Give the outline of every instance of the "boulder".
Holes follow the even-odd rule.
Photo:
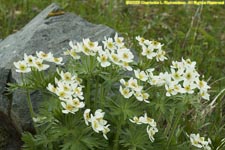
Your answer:
[[[8,150],[12,150],[19,149],[19,148],[21,144],[20,136],[21,129],[17,128],[18,127],[16,122],[14,121],[18,120],[14,114],[11,114],[12,95],[8,93],[7,92],[7,82],[12,81],[11,75],[11,71],[8,69],[0,68],[0,149]]]
[[[14,92],[11,96],[5,96],[3,92],[7,82],[20,82],[19,73],[16,73],[13,64],[13,62],[20,60],[24,57],[24,53],[31,54],[35,54],[36,51],[52,52],[55,56],[63,54],[64,50],[70,46],[68,44],[70,40],[80,41],[84,38],[89,38],[95,41],[100,41],[104,39],[104,36],[111,36],[115,34],[115,31],[108,27],[103,25],[98,25],[90,23],[78,16],[72,13],[63,12],[58,5],[53,3],[45,9],[32,20],[24,27],[19,31],[9,36],[5,39],[0,42],[0,68],[2,68],[0,71],[1,78],[0,87],[1,91],[0,96],[0,112],[9,118],[13,122],[12,125],[16,128],[19,133],[25,130],[32,130],[32,123],[27,104],[25,95],[19,91]],[[32,103],[35,110],[37,111],[39,104],[41,100],[41,95],[35,90],[31,95]],[[1,83],[3,79],[4,83]]]

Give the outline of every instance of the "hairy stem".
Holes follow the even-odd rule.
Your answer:
[[[95,109],[97,109],[98,93],[99,95],[98,91],[99,93],[99,82],[98,84],[99,80],[98,82],[98,77],[96,77],[97,79],[96,80],[96,84],[95,91],[96,89],[95,93],[94,106]]]
[[[86,102],[87,108],[90,108],[91,103],[90,96],[90,85],[91,87],[90,83],[90,79],[87,80],[86,93]]]
[[[30,93],[28,89],[26,91],[27,97],[27,101],[30,112],[32,118],[36,117],[35,116],[33,109],[32,103],[31,102]]]
[[[114,141],[113,150],[118,150],[119,148],[119,138],[121,131],[121,123],[119,120],[117,127],[117,129]]]
[[[104,89],[102,84],[101,83],[100,92],[100,107],[102,110],[105,104],[104,97]]]
[[[31,117],[34,118],[35,115],[33,109],[32,102],[31,101],[29,89],[26,87],[27,103],[29,108],[29,109]],[[23,74],[21,73],[22,84],[23,83],[25,86],[25,82]]]
[[[173,124],[170,136],[169,137],[167,145],[167,149],[168,149],[173,137],[175,130],[176,130],[182,115],[182,113],[179,113],[176,118]]]

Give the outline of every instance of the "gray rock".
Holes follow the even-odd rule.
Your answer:
[[[84,38],[90,38],[97,41],[102,40],[104,36],[110,36],[115,33],[112,29],[103,25],[98,25],[92,24],[88,22],[76,15],[71,13],[66,13],[62,15],[55,16],[49,17],[48,16],[53,10],[60,9],[56,4],[52,4],[49,6],[38,15],[26,25],[26,26],[16,33],[9,36],[4,40],[0,44],[0,56],[1,60],[0,67],[12,68],[12,62],[20,59],[23,57],[23,53],[32,54],[36,51],[40,51],[40,50],[49,52],[50,51],[56,54],[62,54],[62,49],[69,48],[68,44],[70,40],[80,41]]]
[[[21,130],[16,127],[18,127],[15,122],[17,120],[15,115],[11,114],[11,102],[12,104],[11,97],[13,95],[9,95],[6,90],[7,82],[8,82],[12,81],[11,76],[11,71],[8,69],[0,68],[0,149],[8,150],[12,150],[19,149],[21,144],[20,137],[21,136],[20,134]]]
[[[80,41],[84,38],[90,38],[91,40],[98,41],[103,40],[105,36],[112,36],[115,32],[110,28],[106,26],[93,24],[86,21],[80,17],[74,14],[70,13],[66,13],[59,15],[48,15],[51,13],[60,9],[56,4],[52,4],[44,10],[32,20],[23,28],[19,31],[7,37],[7,38],[0,42],[0,68],[12,69],[12,78],[17,82],[19,82],[19,73],[14,72],[13,62],[23,59],[24,53],[31,54],[35,54],[36,51],[52,52],[57,55],[60,55],[64,52],[62,51],[70,46],[68,44],[70,40]],[[6,110],[6,98],[0,95],[0,111],[4,112],[4,114],[8,115],[7,111],[10,111],[14,116],[16,124],[18,129],[27,130],[32,130],[32,123],[27,104],[25,95],[19,91],[12,94],[12,106],[9,106],[10,110]],[[38,111],[38,106],[40,102],[40,94],[34,91],[31,95],[32,102],[35,110]],[[3,77],[8,76],[7,72]]]

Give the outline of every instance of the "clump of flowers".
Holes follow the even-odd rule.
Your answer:
[[[73,113],[73,114],[79,110],[79,109],[84,107],[85,106],[84,102],[80,101],[84,99],[82,88],[85,87],[81,85],[81,80],[76,76],[78,75],[73,75],[69,72],[65,72],[57,70],[57,72],[60,77],[60,79],[55,78],[55,82],[56,86],[55,86],[50,83],[48,85],[47,89],[58,96],[61,101],[61,104],[64,110],[61,111],[66,114],[69,113]]]
[[[51,52],[47,53],[42,52],[44,51],[38,51],[40,52],[36,52],[36,56],[28,55],[25,52],[24,57],[24,59],[17,62],[14,62],[14,66],[16,67],[16,72],[25,73],[31,72],[32,68],[38,70],[38,71],[42,71],[48,69],[50,65],[42,63],[45,61],[54,63],[58,65],[63,65],[62,60],[63,62],[63,58],[61,57],[54,57],[52,53]]]
[[[45,139],[36,139],[43,136],[31,137],[39,142],[33,141],[39,147],[42,143],[41,149],[47,149],[51,147],[54,149],[84,149],[107,149],[103,142],[107,140],[114,143],[108,143],[108,146],[113,146],[112,150],[127,149],[153,149],[156,143],[152,144],[155,140],[155,135],[159,136],[163,143],[167,142],[165,149],[170,149],[171,141],[179,145],[180,140],[185,139],[179,137],[185,128],[182,123],[186,121],[181,121],[185,111],[190,108],[196,109],[193,104],[202,105],[199,101],[188,104],[180,100],[190,98],[189,94],[193,94],[193,100],[204,98],[203,99],[209,100],[209,95],[208,90],[210,87],[197,71],[195,62],[189,59],[178,61],[172,61],[172,65],[167,70],[162,67],[153,67],[154,63],[160,63],[168,59],[161,43],[156,41],[151,41],[138,36],[136,38],[141,48],[139,56],[139,62],[135,62],[133,53],[124,42],[124,37],[119,37],[117,33],[114,37],[105,37],[103,41],[93,41],[88,38],[84,39],[80,42],[70,41],[69,44],[70,48],[63,53],[73,58],[68,61],[68,68],[56,69],[55,76],[44,85],[43,91],[47,90],[57,97],[56,106],[48,110],[46,116],[40,116],[36,117],[32,115],[34,123],[39,123],[40,127],[46,129],[41,134],[52,140],[46,141],[42,141]],[[34,71],[41,72],[41,79],[45,77],[43,70],[49,69],[50,65],[43,62],[52,62],[58,65],[64,65],[62,57],[55,58],[52,53],[45,53],[41,51],[36,53],[36,56],[24,54],[24,59],[14,63],[17,72],[22,73],[26,73]],[[190,140],[192,145],[206,150],[210,150],[211,139],[206,140],[198,134],[190,134]],[[145,130],[140,132],[136,131],[136,124],[146,129],[147,134],[143,136]],[[155,121],[146,114],[151,114],[153,118],[157,118],[157,126]],[[33,114],[31,101],[28,101],[31,113]],[[138,117],[136,116],[144,111],[144,115]],[[107,120],[104,119],[106,111],[107,115]],[[181,95],[176,97],[168,98],[175,95]],[[106,140],[100,135],[95,133],[101,133]],[[184,145],[188,142],[182,141]],[[165,132],[158,132],[165,129]],[[41,85],[36,90],[40,90]],[[30,99],[29,92],[27,98]],[[96,110],[92,114],[91,110]],[[66,69],[70,71],[61,71]]]
[[[127,81],[126,81],[123,79],[120,80],[120,82],[122,85],[119,90],[120,92],[124,97],[124,98],[128,99],[133,95],[135,96],[138,101],[143,101],[147,103],[149,103],[149,101],[147,100],[149,96],[149,94],[143,91],[143,86],[138,85],[138,81],[132,77],[133,78],[131,78]]]
[[[148,81],[150,85],[162,86],[164,85],[167,92],[166,91],[166,96],[170,96],[180,94],[185,94],[185,93],[189,94],[193,94],[195,92],[195,88],[199,90],[199,95],[204,99],[209,100],[209,97],[208,90],[211,86],[208,86],[206,81],[200,79],[200,75],[199,74],[196,70],[195,68],[196,62],[193,62],[189,59],[185,60],[183,58],[181,62],[175,61],[173,61],[171,66],[170,67],[171,72],[169,73],[167,72],[161,73],[158,75],[153,75],[153,69],[149,69],[152,71],[147,71],[149,76]]]
[[[108,67],[113,64],[115,65],[123,68],[130,71],[132,70],[132,67],[128,64],[132,62],[133,62],[134,56],[130,50],[124,46],[123,38],[122,37],[118,37],[117,33],[114,38],[106,38],[105,36],[105,40],[101,42],[105,45],[103,47],[99,46],[99,42],[92,42],[89,38],[85,39],[84,38],[82,42],[75,43],[71,41],[69,44],[71,48],[71,49],[64,52],[64,55],[70,55],[74,60],[80,59],[80,57],[79,53],[82,53],[87,56],[95,56],[97,57],[97,61],[100,63],[101,67]]]
[[[141,117],[134,116],[133,119],[129,119],[131,122],[137,124],[137,125],[146,124],[147,126],[146,131],[147,129],[147,133],[149,137],[149,139],[152,141],[150,142],[154,142],[155,139],[154,138],[155,133],[159,132],[158,131],[157,127],[156,126],[156,122],[154,121],[155,120],[147,116],[147,113],[145,113],[144,116],[139,116]]]
[[[190,134],[190,140],[192,145],[198,148],[200,148],[206,150],[211,150],[211,147],[209,146],[211,143],[211,141],[209,137],[207,141],[206,142],[205,137],[202,137],[198,134],[192,134],[194,133]]]
[[[151,41],[143,38],[144,37],[137,36],[136,39],[138,40],[139,44],[142,48],[142,52],[141,54],[146,57],[146,58],[152,60],[155,56],[157,62],[158,61],[163,61],[168,59],[165,56],[166,53],[163,49],[162,51],[163,44],[162,44],[159,42],[155,41]]]
[[[94,114],[95,115],[91,114],[90,113],[91,109],[86,109],[84,112],[83,116],[85,121],[85,123],[88,127],[89,123],[91,123],[92,129],[97,133],[102,132],[105,139],[108,140],[108,139],[106,135],[110,130],[109,127],[111,125],[107,124],[107,121],[103,119],[105,114],[101,109],[96,110]]]

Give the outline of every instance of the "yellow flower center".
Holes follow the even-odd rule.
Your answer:
[[[26,70],[26,66],[25,65],[21,65],[20,64],[19,69],[23,71]]]
[[[116,55],[112,55],[112,57],[113,61],[118,62],[119,60],[117,56]]]
[[[123,53],[123,57],[124,59],[128,59],[129,57],[127,53]]]
[[[45,57],[49,56],[45,53],[42,53],[41,56],[45,58]]]
[[[64,97],[66,95],[64,91],[60,91],[62,92],[59,92],[59,97]]]
[[[113,43],[112,42],[108,42],[107,46],[110,48],[113,48]]]
[[[154,41],[151,43],[155,46],[157,46],[159,43],[160,42]]]
[[[69,104],[67,106],[66,104],[66,109],[70,111],[73,109],[73,106]]]
[[[103,55],[102,57],[101,55],[101,60],[102,62],[106,62],[107,61],[107,57]]]
[[[59,62],[61,60],[58,58],[54,58],[55,63],[56,62]]]
[[[89,47],[93,47],[92,48],[94,47],[94,43],[90,41],[88,43]]]

